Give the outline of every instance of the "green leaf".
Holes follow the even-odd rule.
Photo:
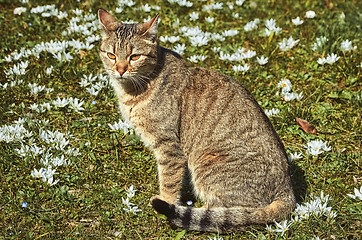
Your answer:
[[[184,230],[180,232],[176,235],[175,240],[179,240],[184,237],[185,233],[186,235],[186,230]]]

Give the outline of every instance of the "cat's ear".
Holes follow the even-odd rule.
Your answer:
[[[141,35],[146,37],[153,42],[155,42],[157,39],[157,32],[158,18],[159,18],[157,14],[155,17],[154,17],[149,21],[145,23],[141,24],[140,25],[140,33]]]
[[[104,30],[109,31],[113,31],[117,29],[117,28],[121,23],[116,20],[112,15],[102,8],[98,10],[98,14],[99,20],[102,25],[104,29]]]

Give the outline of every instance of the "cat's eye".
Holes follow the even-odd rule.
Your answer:
[[[131,55],[130,58],[131,61],[135,61],[139,59],[141,56],[142,55],[135,54],[133,55]]]
[[[113,54],[109,52],[108,51],[107,56],[108,58],[112,60],[115,60],[116,58],[117,57]]]

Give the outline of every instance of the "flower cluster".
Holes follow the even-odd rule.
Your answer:
[[[268,36],[272,34],[279,34],[282,30],[281,28],[276,26],[276,22],[275,19],[269,19],[265,21],[265,25],[266,29],[265,30],[264,35]]]
[[[119,121],[114,123],[112,126],[112,124],[108,124],[108,126],[112,129],[110,130],[117,131],[119,130],[123,131],[124,134],[126,134],[130,133],[130,129],[132,128],[131,124],[126,121],[122,121],[120,118]]]
[[[317,60],[318,64],[323,65],[327,63],[328,64],[332,64],[338,61],[340,57],[337,55],[333,53],[332,54],[328,54],[326,58],[320,58]]]
[[[58,183],[59,181],[59,179],[58,179],[54,181],[54,176],[56,173],[57,172],[50,167],[49,169],[43,168],[39,169],[41,170],[34,169],[31,173],[31,175],[35,178],[41,178],[43,182],[45,182],[50,186],[52,186]]]
[[[3,142],[7,143],[16,142],[20,142],[24,140],[25,138],[29,138],[34,135],[33,134],[32,132],[27,130],[24,126],[23,123],[23,119],[19,119],[15,124],[1,126],[0,129],[0,141]]]
[[[293,220],[294,222],[299,221],[301,221],[305,219],[309,219],[311,215],[318,216],[324,216],[328,218],[333,219],[337,216],[337,213],[333,211],[331,207],[328,207],[329,200],[331,199],[329,195],[324,195],[324,194],[323,190],[320,195],[321,196],[318,196],[310,195],[311,199],[309,202],[298,204],[297,205],[296,209],[293,214]]]
[[[138,208],[139,207],[135,204],[130,202],[130,199],[135,196],[135,192],[138,191],[134,189],[133,185],[131,185],[129,189],[126,190],[127,197],[125,200],[122,196],[122,202],[126,207],[123,208],[123,210],[129,213],[133,213],[135,215],[139,212],[143,211],[142,210]]]
[[[222,51],[220,51],[220,55],[219,59],[225,61],[242,61],[242,60],[251,58],[255,56],[256,54],[256,52],[252,50],[247,50],[244,48],[240,48],[242,49],[237,49],[235,53],[231,54],[227,53],[225,53]]]
[[[278,115],[280,111],[281,110],[273,108],[269,110],[267,109],[264,111],[267,116],[269,117]]]
[[[48,17],[55,16],[59,19],[65,18],[69,15],[65,12],[59,11],[56,7],[55,5],[45,5],[43,6],[38,6],[34,8],[33,8],[29,11],[33,14],[41,14],[42,17]]]
[[[94,96],[97,96],[102,89],[108,87],[110,84],[108,77],[102,74],[95,76],[94,77],[92,73],[87,76],[88,75],[83,75],[79,84],[81,87],[86,88],[86,91],[90,94]]]
[[[0,127],[0,141],[3,141],[14,146],[14,150],[20,158],[26,158],[39,159],[39,162],[44,166],[40,170],[34,169],[31,173],[32,177],[40,178],[51,186],[56,184],[59,180],[54,181],[54,176],[56,173],[56,168],[62,166],[67,166],[69,163],[69,157],[71,158],[79,155],[79,149],[70,146],[70,140],[72,137],[68,134],[62,133],[58,131],[52,131],[41,128],[37,129],[39,133],[38,134],[33,131],[26,130],[26,122],[32,123],[33,122],[39,122],[44,126],[48,124],[48,121],[39,121],[21,118],[20,118],[13,124]],[[31,125],[37,125],[36,123]]]
[[[191,56],[187,59],[191,62],[192,62],[196,63],[201,61],[202,63],[205,59],[206,60],[207,57],[203,55],[193,55]]]
[[[282,89],[281,94],[282,95],[284,100],[286,101],[290,101],[295,99],[300,100],[302,99],[303,95],[303,94],[301,91],[299,94],[292,92],[291,93],[292,87],[292,85],[289,79],[283,79],[278,83],[278,87]]]
[[[315,140],[308,142],[306,146],[305,147],[308,154],[313,155],[318,155],[324,152],[325,151],[330,151],[331,149],[331,147],[327,146],[327,142],[324,142],[320,140]]]
[[[312,45],[312,50],[315,51],[321,51],[323,50],[325,45],[328,40],[328,38],[324,36],[320,36],[322,37],[317,37],[315,42]]]
[[[299,41],[300,40],[293,40],[293,38],[291,37],[288,39],[283,38],[282,42],[278,43],[279,47],[282,51],[288,51],[296,45]]]
[[[352,46],[352,42],[349,40],[344,40],[343,42],[342,40],[340,47],[341,51],[346,52],[350,51],[358,49],[357,48],[357,46]]]
[[[248,32],[249,31],[256,29],[257,29],[259,22],[260,24],[260,19],[257,18],[249,22],[244,26],[244,30]]]
[[[320,197],[318,196],[310,195],[311,199],[310,201],[302,204],[298,204],[294,212],[293,211],[293,216],[291,220],[285,220],[281,222],[275,222],[275,229],[272,225],[267,225],[266,229],[271,232],[279,233],[282,236],[289,230],[291,226],[297,222],[302,222],[300,221],[308,220],[312,215],[318,217],[324,216],[332,220],[337,216],[337,213],[333,211],[331,207],[328,207],[328,202],[330,199],[330,195],[324,195],[322,190]]]

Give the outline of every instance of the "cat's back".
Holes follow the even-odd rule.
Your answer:
[[[196,67],[189,67],[188,85],[183,91],[182,97],[183,101],[182,114],[182,136],[186,151],[196,157],[209,149],[220,149],[238,154],[249,152],[258,152],[259,154],[270,155],[273,159],[285,157],[284,148],[270,122],[259,105],[248,91],[232,78],[214,70]]]

